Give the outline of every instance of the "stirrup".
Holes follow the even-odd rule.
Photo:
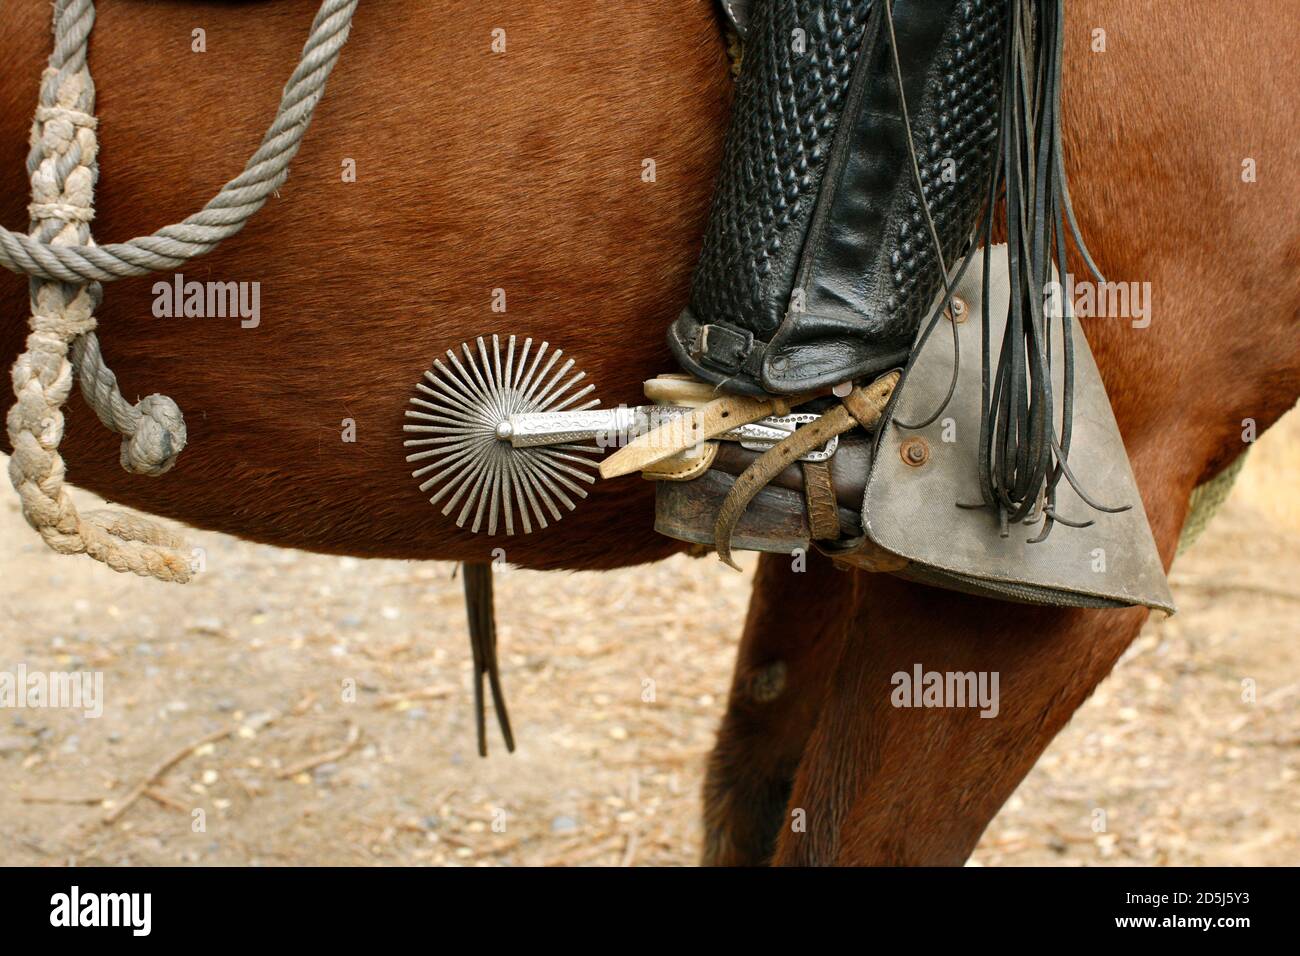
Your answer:
[[[807,463],[792,463],[777,473],[757,464],[768,456],[729,447],[696,450],[696,460],[710,463],[694,473],[673,474],[674,461],[644,475],[657,481],[656,529],[671,537],[713,548],[727,561],[730,549],[796,554],[814,547],[841,564],[973,594],[1025,603],[1083,607],[1145,606],[1173,613],[1174,605],[1110,405],[1084,335],[1074,326],[1075,388],[1079,406],[1073,462],[1096,483],[1088,492],[1102,499],[1132,503],[1132,508],[1097,513],[1067,534],[1036,541],[1029,522],[1000,533],[996,517],[983,508],[962,507],[979,503],[978,458],[980,368],[978,358],[984,327],[995,337],[1005,320],[1010,284],[1006,246],[997,246],[989,253],[990,301],[981,299],[984,252],[976,252],[956,291],[950,318],[923,343],[879,423],[843,431],[834,455],[818,465],[830,479],[830,490],[814,494]],[[909,427],[945,397],[953,378],[954,336],[960,351],[960,366],[949,414],[922,427]],[[1086,503],[1070,486],[1060,492],[1055,506],[1065,517],[1087,513]],[[771,479],[754,495],[741,484],[741,476],[760,472]],[[792,451],[817,444],[823,435],[805,424],[806,440],[789,446]],[[737,519],[731,512],[738,486],[749,505]],[[837,525],[825,521],[832,500]],[[726,545],[718,536],[730,528]]]

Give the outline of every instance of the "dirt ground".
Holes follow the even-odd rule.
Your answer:
[[[26,527],[6,484],[0,499],[0,671],[102,671],[107,705],[98,720],[64,709],[0,709],[0,864],[236,864],[681,865],[698,859],[701,769],[723,706],[750,580],[713,562],[681,559],[617,573],[558,576],[510,570],[497,580],[505,684],[520,747],[507,756],[493,727],[489,759],[476,756],[469,696],[470,664],[458,581],[451,565],[320,557],[194,532],[191,543],[207,548],[208,571],[183,588],[117,575],[88,560],[56,556]],[[971,861],[976,865],[1295,864],[1300,861],[1300,493],[1300,415],[1294,413],[1258,443],[1224,512],[1173,569],[1179,616],[1150,623],[1111,677],[1077,715],[993,822]],[[1242,701],[1245,680],[1257,687],[1254,704]]]

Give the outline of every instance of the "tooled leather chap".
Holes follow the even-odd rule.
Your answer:
[[[892,30],[886,0],[760,0],[751,12],[731,127],[689,306],[670,328],[669,344],[683,369],[728,391],[752,395],[797,393],[873,376],[904,363],[950,265],[969,243],[987,192],[997,133],[1006,0],[894,0]],[[919,175],[944,261],[941,267],[916,181]],[[900,73],[905,97],[900,99],[895,69]]]

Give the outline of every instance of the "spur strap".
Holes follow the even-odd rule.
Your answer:
[[[839,509],[830,462],[802,462],[802,481],[808,519],[811,535],[814,540],[833,540],[840,537],[841,527]]]
[[[492,562],[467,562],[461,565],[473,664],[474,710],[478,750],[481,757],[487,757],[486,723],[484,693],[484,678],[488,681],[498,723],[508,751],[514,753],[515,745],[499,674],[492,574]]]
[[[677,481],[687,481],[692,480],[713,467],[719,451],[720,442],[705,442],[697,448],[663,460],[648,466],[642,473],[643,477],[652,480]]]
[[[662,425],[640,436],[602,461],[599,470],[602,477],[608,479],[641,470],[719,436],[739,426],[753,423],[767,417],[788,415],[791,408],[815,398],[816,393],[806,395],[775,397],[764,399],[733,395],[718,398]],[[808,451],[818,446],[809,446]]]
[[[891,371],[868,386],[855,388],[836,406],[816,420],[800,428],[755,460],[736,480],[719,510],[715,525],[715,547],[719,557],[725,564],[740,570],[731,557],[731,537],[740,518],[758,492],[783,471],[810,451],[823,445],[831,438],[860,426],[866,430],[874,428],[881,418],[900,376],[899,371]]]

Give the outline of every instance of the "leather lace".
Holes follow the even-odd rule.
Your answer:
[[[989,256],[984,257],[982,321],[981,422],[978,465],[982,502],[959,507],[991,507],[997,512],[1003,537],[1011,524],[1043,518],[1043,529],[1030,543],[1044,541],[1055,523],[1084,528],[1093,522],[1065,517],[1057,509],[1057,489],[1062,477],[1091,509],[1112,514],[1132,507],[1102,505],[1087,494],[1067,463],[1072,435],[1074,368],[1072,303],[1062,294],[1055,297],[1059,308],[1049,309],[1046,302],[1054,265],[1058,276],[1066,276],[1067,232],[1094,278],[1104,281],[1080,233],[1072,207],[1064,166],[1061,127],[1061,76],[1064,42],[1064,0],[1008,0],[997,142],[986,201],[977,234],[986,251],[992,244],[992,229],[999,199],[1003,200],[1010,271],[1011,292],[1006,325],[994,366],[989,331]],[[972,257],[968,257],[950,280],[923,187],[903,90],[898,51],[894,36],[892,0],[885,0],[885,19],[917,193],[944,277],[944,296],[917,340],[905,374],[946,311]],[[909,430],[933,424],[953,398],[960,368],[959,326],[954,322],[954,365],[949,391],[937,410],[922,422],[897,424]],[[1061,345],[1060,427],[1056,420],[1057,393],[1053,386],[1052,334],[1054,318]]]

